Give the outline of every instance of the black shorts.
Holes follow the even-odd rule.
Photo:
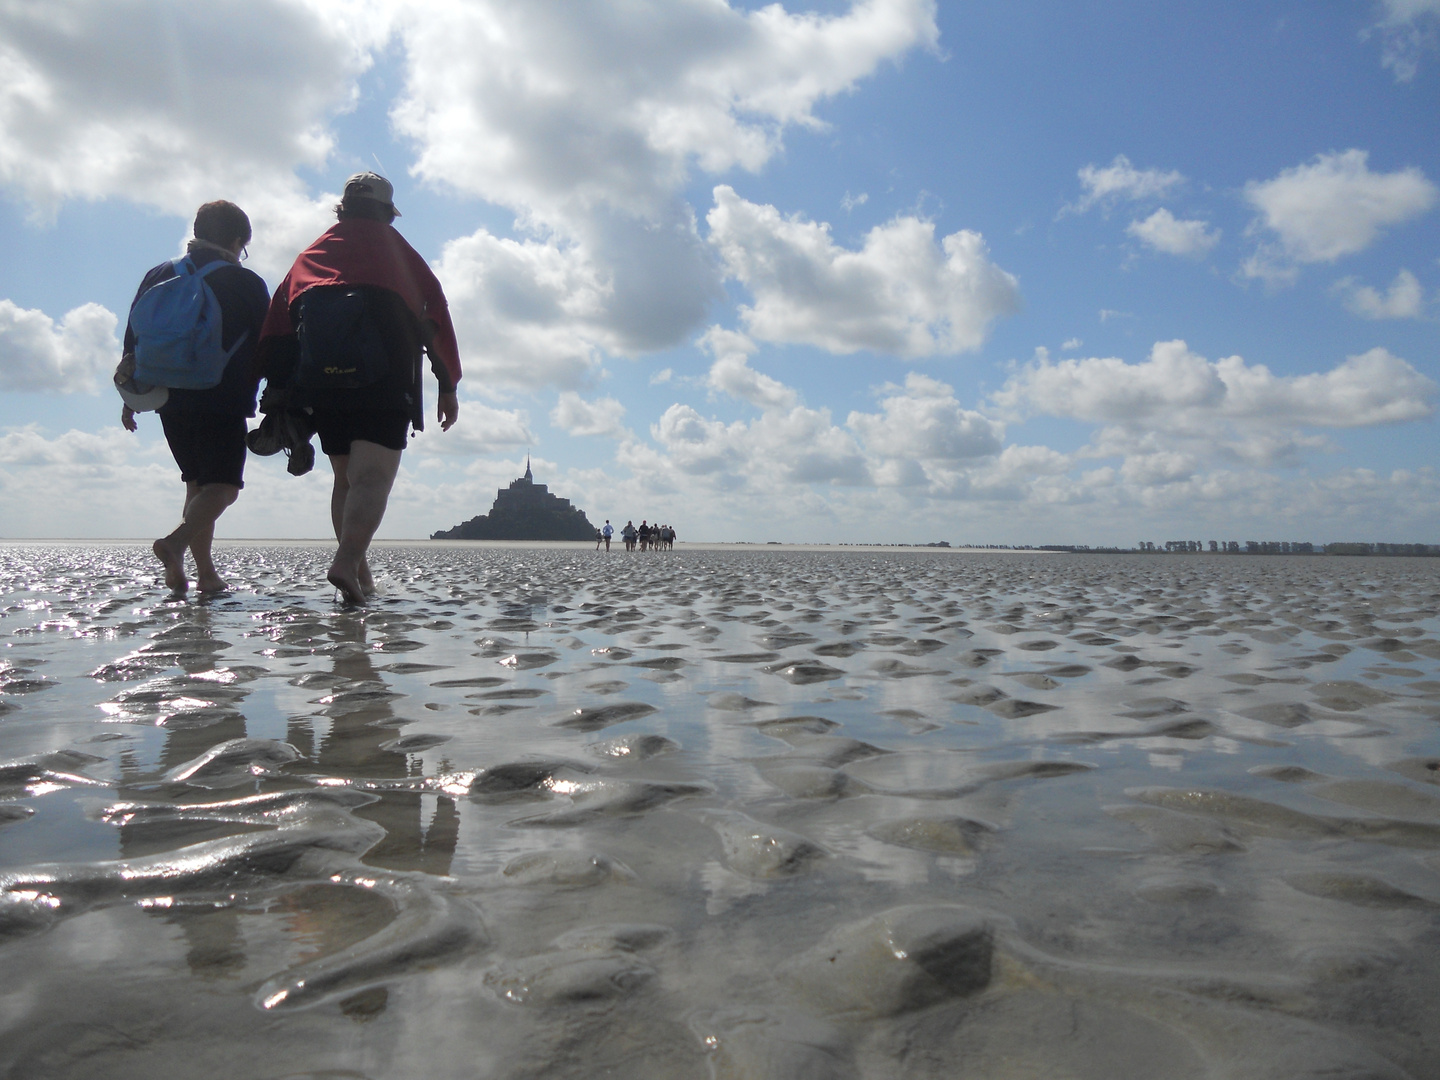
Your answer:
[[[405,412],[365,410],[330,410],[317,408],[313,411],[312,419],[319,437],[322,451],[328,456],[349,455],[353,440],[363,440],[397,451],[403,451],[407,443],[410,418]]]
[[[246,441],[247,425],[244,416],[219,414],[199,411],[162,411],[160,416],[165,436],[173,457],[180,468],[182,480],[199,484],[222,483],[244,488],[243,475],[247,451]]]

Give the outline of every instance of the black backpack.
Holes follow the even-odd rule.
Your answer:
[[[298,301],[298,331],[300,354],[293,381],[296,386],[308,390],[355,389],[369,386],[380,380],[388,371],[389,363],[380,327],[369,307],[364,289],[343,286],[319,286],[307,290]]]

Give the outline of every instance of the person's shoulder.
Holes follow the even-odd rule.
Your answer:
[[[239,267],[245,278],[246,283],[251,289],[264,294],[268,300],[269,292],[268,286],[263,278],[256,272],[246,267]]]
[[[393,225],[382,225],[393,238],[396,250],[412,263],[418,270],[422,271],[424,276],[434,279],[434,275],[428,262]],[[437,284],[439,279],[435,279]]]
[[[348,244],[354,244],[364,248],[370,256],[405,261],[422,258],[392,224],[364,217],[349,217],[337,221],[317,240],[316,245],[328,238],[336,238]]]
[[[142,281],[142,288],[147,288],[162,281],[178,276],[174,264],[174,260],[167,259],[148,270]]]
[[[167,260],[151,268],[143,277],[137,289],[131,305],[132,309],[147,292],[164,281],[177,276],[173,261]]]
[[[233,281],[242,281],[249,285],[257,283],[263,286],[265,282],[258,273],[238,263],[231,263],[227,261],[227,265],[221,266],[212,273],[216,276],[223,276]]]
[[[268,301],[269,290],[263,278],[256,272],[239,264],[232,263],[214,270],[207,279],[213,283],[222,284],[226,288],[240,290],[252,295],[263,295]]]

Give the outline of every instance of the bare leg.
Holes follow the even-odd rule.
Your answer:
[[[189,541],[189,549],[194,560],[196,569],[196,583],[200,593],[212,593],[224,591],[228,586],[217,572],[212,559],[215,519],[198,523]],[[192,482],[187,485],[189,496],[186,513],[187,519],[191,516],[190,507],[203,488]]]
[[[338,542],[342,535],[346,502],[350,486],[348,476],[350,455],[329,455],[334,473],[334,485],[332,489],[331,506],[332,527]],[[362,554],[357,579],[363,596],[373,595],[376,590],[368,563],[368,557]]]
[[[350,455],[332,455],[331,460],[335,475],[335,486],[332,492],[332,522],[337,532],[338,550],[327,577],[348,603],[363,603],[368,590],[374,591],[366,557],[368,547],[381,523],[403,451],[389,449],[364,440],[353,440]]]
[[[210,556],[215,521],[238,498],[239,488],[235,485],[216,483],[201,485],[189,481],[182,523],[169,535],[154,542],[151,549],[165,568],[165,585],[178,593],[185,591],[190,585],[185,573],[184,558],[187,548],[191,549],[196,559],[198,582],[202,592],[224,590],[225,584],[216,571]]]

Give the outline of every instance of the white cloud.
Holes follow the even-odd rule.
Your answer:
[[[721,471],[734,472],[744,457],[740,444],[744,441],[746,426],[740,422],[727,425],[717,420],[707,420],[691,406],[677,403],[668,407],[651,430],[651,434],[667,453],[681,472],[696,475],[714,474]]]
[[[6,430],[0,437],[0,466],[54,466],[83,469],[114,466],[128,458],[136,445],[134,437],[120,427],[118,423],[97,433],[71,430],[55,438],[47,437],[37,425],[31,424],[22,428]]]
[[[1373,287],[1360,284],[1357,278],[1348,277],[1336,282],[1332,291],[1342,296],[1346,308],[1356,315],[1373,320],[1388,319],[1419,318],[1425,310],[1423,290],[1416,276],[1403,267],[1385,293],[1381,293]]]
[[[798,406],[787,412],[769,412],[750,426],[756,455],[753,467],[759,473],[775,473],[792,484],[829,483],[847,485],[867,484],[869,477],[864,458],[851,436],[832,424],[828,410],[813,410]]]
[[[696,342],[715,357],[707,378],[707,384],[712,389],[749,403],[761,409],[791,409],[798,401],[796,392],[773,378],[755,371],[748,366],[748,358],[756,349],[755,344],[745,335],[713,326]]]
[[[603,324],[609,285],[579,248],[550,241],[500,239],[482,228],[472,235],[448,242],[435,269],[445,289],[456,326],[468,378],[492,387],[533,389],[537,386],[579,387],[592,379],[600,364],[599,347],[616,342]]]
[[[1002,408],[1102,422],[1142,423],[1163,418],[1178,409],[1216,409],[1224,399],[1225,387],[1214,365],[1188,351],[1182,342],[1157,343],[1148,361],[1132,365],[1119,358],[1073,358],[1054,362],[1042,357],[1028,364],[993,397]]]
[[[1227,387],[1227,414],[1250,419],[1324,427],[1350,428],[1423,419],[1434,415],[1437,385],[1402,359],[1395,357],[1383,348],[1376,348],[1348,358],[1329,372],[1286,377],[1273,376],[1263,365],[1247,365],[1239,356],[1221,360],[1216,365]]]
[[[1192,456],[1174,451],[1161,451],[1156,453],[1129,456],[1122,464],[1120,474],[1127,483],[1142,486],[1152,486],[1158,484],[1166,484],[1188,479],[1196,472],[1197,462]]]
[[[1264,244],[1241,261],[1240,273],[1243,277],[1261,280],[1269,287],[1277,289],[1281,287],[1293,285],[1299,278],[1299,267],[1293,262],[1287,259],[1275,245]]]
[[[1219,443],[1216,448],[1222,458],[1260,468],[1282,465],[1293,466],[1299,464],[1305,454],[1320,451],[1333,451],[1338,449],[1325,435],[1307,435],[1295,430],[1252,428],[1237,433],[1232,437]]]
[[[1378,32],[1382,43],[1382,64],[1393,71],[1397,82],[1410,82],[1417,74],[1421,56],[1426,50],[1435,48],[1440,36],[1440,0],[1381,0],[1382,16],[1377,22],[1362,33],[1362,38]]]
[[[1346,539],[1378,539],[1383,535],[1426,536],[1440,504],[1440,474],[1431,468],[1380,473],[1366,469],[1343,469],[1327,474],[1280,475],[1256,470],[1208,469],[1167,480],[1163,467],[1154,476],[1154,483],[1144,483],[1138,467],[1135,482],[1101,469],[1090,489],[1093,500],[1140,533],[1123,538],[1128,544],[1148,533],[1151,540],[1165,540],[1164,529],[1190,536],[1197,522],[1203,522],[1206,538],[1306,539],[1321,542]],[[1087,508],[1092,516],[1098,507]]]
[[[728,423],[704,416],[687,404],[675,403],[649,431],[659,451],[638,443],[622,446],[617,457],[651,482],[692,493],[707,492],[717,500],[747,500],[736,507],[766,505],[779,509],[785,505],[823,508],[832,499],[864,498],[835,492],[907,488],[948,496],[977,464],[992,469],[997,455],[1002,457],[1003,425],[957,404],[950,386],[912,372],[904,387],[884,387],[878,413],[851,412],[844,427],[835,425],[826,409],[772,407],[753,420]],[[1053,471],[1053,454],[1034,447],[1030,458],[1044,471]],[[828,493],[821,497],[812,488],[824,484]]]
[[[1305,453],[1337,449],[1326,435],[1308,435],[1298,430],[1214,420],[1179,416],[1173,425],[1162,427],[1111,425],[1097,430],[1076,456],[1083,458],[1146,458],[1179,447],[1193,460],[1209,459],[1258,467],[1300,464]]]
[[[1202,433],[1225,421],[1256,422],[1266,427],[1297,426],[1347,428],[1423,419],[1434,414],[1438,386],[1410,365],[1380,347],[1348,358],[1327,373],[1277,377],[1263,365],[1249,365],[1238,355],[1211,362],[1189,350],[1184,341],[1157,342],[1147,361],[1132,365],[1116,357],[1031,362],[993,397],[1003,409],[1113,424],[1131,428]]]
[[[626,409],[616,398],[607,397],[588,402],[582,399],[574,391],[565,391],[560,396],[557,404],[550,414],[551,423],[574,436],[600,436],[621,437],[626,433],[622,423]]]
[[[1061,347],[1062,351],[1071,351],[1083,347],[1083,340],[1077,337],[1073,337],[1066,340]]]
[[[371,51],[389,34],[388,18],[379,4],[220,0],[202,5],[96,0],[57,0],[0,6],[0,183],[29,202],[38,218],[49,219],[69,199],[125,198],[189,220],[200,202],[229,197],[248,211],[256,230],[252,253],[262,271],[283,270],[294,251],[322,227],[330,197],[310,198],[294,169],[323,167],[335,147],[328,120],[354,103],[356,80],[369,65]]]
[[[803,521],[814,539],[960,538],[1033,540],[1040,531],[1104,528],[1109,521],[1295,519],[1431,533],[1440,511],[1440,477],[1428,469],[1305,475],[1300,455],[1334,447],[1316,430],[1431,416],[1436,387],[1406,362],[1378,349],[1317,374],[1283,377],[1235,358],[1212,363],[1177,345],[1163,360],[1080,372],[1074,406],[1104,430],[1074,456],[1043,446],[1003,446],[1004,426],[936,380],[913,375],[837,425],[827,410],[805,408],[796,389],[756,370],[755,340],[800,340],[841,351],[872,347],[910,358],[974,349],[1018,293],[972,232],[942,238],[918,216],[900,217],[857,239],[736,199],[739,211],[773,216],[732,237],[752,282],[751,321],[706,335],[713,360],[699,380],[666,368],[651,381],[698,393],[699,384],[756,405],[762,414],[729,424],[677,403],[659,417],[629,418],[612,398],[595,396],[603,357],[692,341],[720,293],[722,264],[686,200],[696,173],[738,184],[729,173],[771,166],[795,128],[821,130],[823,105],[889,63],[938,41],[934,0],[877,0],[819,5],[836,17],[709,0],[438,1],[393,13],[386,0],[223,0],[187,9],[165,0],[20,0],[0,6],[0,188],[45,222],[68,200],[125,200],[188,220],[201,200],[231,197],[256,221],[255,265],[271,274],[328,222],[332,196],[313,190],[312,176],[338,166],[335,117],[353,107],[370,58],[393,42],[408,82],[394,120],[420,156],[414,176],[394,175],[408,211],[407,188],[423,181],[515,212],[514,240],[482,230],[453,241],[439,264],[461,333],[468,396],[551,388],[556,426],[620,440],[615,467],[537,475],[590,509],[603,499],[690,524],[704,520],[758,537]],[[155,535],[174,525],[180,482],[152,416],[138,439],[122,432],[0,431],[0,500],[9,534]],[[466,396],[458,429],[423,433],[403,462],[385,535],[414,535],[483,511],[535,441],[528,414]],[[116,317],[94,304],[52,316],[0,302],[0,389],[105,392],[116,351]],[[1083,207],[1122,208],[1138,242],[1197,252],[1216,232],[1152,212],[1184,179],[1122,158],[1080,171]],[[245,496],[221,522],[224,535],[326,534],[328,471],[295,481],[272,459],[252,462]],[[1404,315],[1419,288],[1406,271],[1386,288],[1347,280],[1339,291],[1353,311]],[[1293,252],[1275,225],[1266,267],[1282,276],[1327,247],[1318,231]],[[1438,0],[1387,0],[1385,20],[1406,31],[1433,26]],[[1014,394],[1015,409],[1027,411],[1065,380],[1041,374]],[[1381,184],[1369,229],[1393,228],[1398,200]],[[1371,174],[1361,158],[1360,179],[1410,178],[1433,206],[1434,186],[1417,171]],[[1297,465],[1282,478],[1246,466]],[[1385,61],[1404,79],[1402,51]]]
[[[587,263],[602,268],[607,291],[597,319],[610,347],[633,351],[672,346],[697,326],[721,291],[713,258],[696,233],[693,211],[680,194],[692,171],[758,170],[780,150],[787,126],[820,127],[814,108],[917,46],[933,46],[938,37],[933,0],[861,0],[841,15],[790,14],[777,4],[748,12],[718,0],[647,0],[619,5],[599,0],[512,3],[507,0],[435,0],[402,22],[408,70],[404,95],[391,112],[394,125],[417,146],[416,176],[507,207],[539,238],[573,243]]]
[[[832,424],[828,410],[813,410],[798,406],[788,411],[771,410],[749,423],[725,423],[704,418],[689,405],[677,404],[670,406],[650,431],[680,477],[705,478],[723,490],[742,486],[764,491],[821,483],[860,484],[869,480],[864,458],[851,436]]]
[[[758,171],[780,148],[784,125],[820,126],[812,111],[820,101],[848,90],[883,62],[938,40],[934,0],[862,0],[841,16],[792,15],[777,4],[749,12],[712,0],[655,0],[619,5],[598,0],[514,4],[500,0],[436,1],[403,24],[409,64],[405,95],[393,113],[398,128],[420,146],[417,173],[557,224],[581,207],[603,205],[651,219],[664,217],[692,162],[712,174],[738,167]]]
[[[1010,445],[1001,452],[994,463],[994,475],[1002,475],[1009,480],[1047,476],[1064,475],[1073,464],[1071,457],[1044,446]]]
[[[766,341],[812,344],[838,354],[866,349],[911,358],[973,350],[981,345],[993,320],[1018,308],[1017,280],[990,262],[981,236],[968,230],[952,233],[936,246],[933,223],[907,215],[869,230],[859,252],[837,246],[827,224],[783,217],[773,206],[750,203],[724,185],[714,188],[715,206],[707,216],[711,242],[720,252],[728,273],[750,289],[755,304],[740,309],[749,334]]]
[[[850,412],[846,422],[869,453],[886,459],[914,459],[924,462],[956,463],[1000,454],[1004,432],[1003,425],[976,412],[962,408],[948,385],[915,372],[907,376],[904,388],[889,386],[879,414]]]
[[[1283,260],[1299,263],[1331,262],[1367,248],[1385,227],[1399,224],[1428,211],[1440,196],[1440,190],[1415,166],[1384,174],[1369,170],[1367,151],[1352,149],[1343,152],[1318,155],[1312,162],[1287,169],[1271,180],[1247,182],[1244,196],[1260,214],[1255,226],[1263,225],[1278,237],[1279,250],[1263,249],[1245,263],[1244,271],[1248,276],[1284,279],[1294,276]]]
[[[1067,212],[1083,213],[1098,204],[1109,204],[1122,200],[1135,201],[1166,196],[1185,180],[1179,171],[1164,171],[1157,169],[1136,170],[1125,155],[1119,154],[1108,166],[1100,167],[1090,164],[1083,167],[1077,173],[1084,191],[1078,201],[1062,210],[1062,215]]]
[[[0,504],[5,507],[3,531],[9,537],[117,536],[162,535],[177,523],[182,486],[163,439],[143,439],[120,428],[118,398],[114,425],[95,433],[73,429],[51,436],[35,424],[0,431]]]
[[[499,335],[541,345],[559,386],[574,383],[598,347],[630,351],[674,345],[699,324],[720,289],[713,260],[680,193],[691,170],[760,169],[781,147],[788,126],[822,127],[813,109],[914,48],[935,46],[935,0],[861,0],[839,15],[789,14],[777,5],[750,12],[717,0],[652,0],[617,6],[600,0],[520,3],[451,0],[407,7],[388,0],[226,0],[190,7],[157,0],[56,0],[0,7],[0,184],[29,202],[38,218],[51,218],[66,199],[123,198],[189,219],[200,202],[223,196],[239,203],[254,221],[253,266],[273,278],[284,271],[295,251],[327,224],[334,194],[312,195],[296,170],[325,169],[335,157],[334,117],[359,101],[359,78],[398,32],[407,76],[392,121],[418,148],[418,177],[509,207],[536,238],[577,253],[605,284],[601,307],[569,341],[536,342],[532,323]]]
[[[837,427],[824,410],[774,410],[748,422],[724,422],[677,402],[644,438],[622,443],[615,457],[629,475],[593,481],[613,505],[642,507],[675,522],[690,539],[931,541],[1130,543],[1193,533],[1201,521],[1208,537],[1323,540],[1359,534],[1383,521],[1386,536],[1421,539],[1440,512],[1440,471],[1424,468],[1379,475],[1362,469],[1314,470],[1308,460],[1318,450],[1339,451],[1326,436],[1285,431],[1279,424],[1200,412],[1168,414],[1181,424],[1109,425],[1097,430],[1091,445],[1072,455],[1044,445],[1011,445],[989,455],[950,460],[920,459],[927,435],[908,441],[902,424],[889,422],[899,410],[882,407]],[[948,387],[918,374],[906,387],[883,387],[879,398],[911,398],[923,408],[954,396]],[[1264,400],[1244,403],[1244,409],[1266,408]],[[1119,459],[1085,467],[1098,456]]]
[[[665,441],[623,440],[615,455],[621,469],[562,470],[537,458],[536,477],[601,520],[643,516],[676,522],[687,539],[1037,542],[1125,543],[1193,534],[1201,521],[1208,538],[1328,539],[1428,539],[1440,508],[1440,471],[1427,467],[1379,472],[1359,467],[1312,473],[1301,464],[1285,474],[1206,462],[1206,442],[1176,447],[1133,431],[1110,448],[1126,460],[1077,472],[1081,460],[1042,446],[1008,446],[998,455],[943,467],[869,458],[822,411],[770,414],[750,424],[722,424],[677,404],[667,411]],[[35,428],[0,433],[0,503],[12,512],[4,522],[9,536],[156,536],[173,527],[180,481],[152,417],[138,440],[115,427],[99,434],[69,432],[50,437]],[[385,537],[413,537],[487,510],[494,493],[522,470],[524,457],[475,458],[457,470],[453,460],[406,453],[387,518]],[[328,469],[297,480],[284,474],[283,459],[252,460],[242,500],[220,520],[223,537],[325,536],[328,531]],[[47,495],[59,484],[76,496],[58,503]],[[705,453],[723,458],[722,468],[706,469]],[[792,466],[787,455],[808,450],[812,456]],[[72,516],[77,500],[86,506],[83,520]],[[433,482],[442,467],[445,483]]]
[[[458,388],[461,395],[459,420],[449,432],[441,431],[437,423],[428,420],[426,430],[413,437],[411,444],[417,454],[451,457],[467,457],[533,445],[537,441],[530,429],[528,414],[522,410],[504,410],[472,398],[468,380],[463,380]]]
[[[1126,232],[1159,252],[1181,256],[1202,256],[1210,251],[1220,239],[1219,229],[1212,230],[1203,220],[1176,219],[1168,209],[1160,208],[1143,221],[1135,220],[1127,228]]]
[[[95,392],[113,371],[120,355],[120,344],[116,336],[117,316],[99,304],[87,303],[66,313],[58,324],[41,310],[20,308],[9,300],[0,300],[0,388],[12,391]]]
[[[1336,447],[1326,435],[1309,435],[1296,429],[1227,420],[1177,414],[1173,424],[1164,426],[1108,425],[1093,433],[1088,444],[1076,452],[1078,458],[1142,458],[1178,449],[1197,461],[1221,461],[1226,465],[1243,464],[1258,468],[1301,464],[1306,455],[1318,451],[1335,451]]]

